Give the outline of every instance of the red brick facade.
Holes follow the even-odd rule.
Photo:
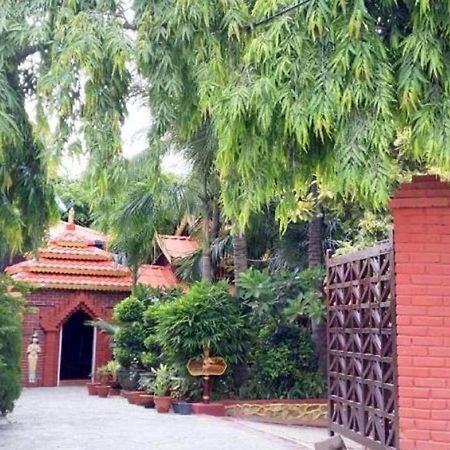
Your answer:
[[[37,368],[37,382],[32,386],[56,386],[58,382],[58,366],[60,335],[61,328],[66,320],[75,312],[80,309],[94,319],[100,317],[107,320],[111,318],[112,310],[115,304],[130,294],[126,292],[112,292],[47,289],[40,289],[32,292],[28,299],[28,308],[24,318],[23,331],[23,343],[24,349],[22,359],[23,384],[27,386],[27,359],[26,350],[34,330],[38,333],[41,350]],[[95,367],[99,366],[111,359],[111,355],[108,336],[97,332]]]
[[[412,183],[404,184],[399,190],[390,204],[394,219],[395,241],[397,319],[397,333],[400,445],[400,450],[433,450],[450,448],[450,184],[441,182],[436,177],[415,177]]]

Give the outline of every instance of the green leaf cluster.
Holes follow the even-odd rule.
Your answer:
[[[204,350],[208,348],[213,356],[222,356],[230,363],[236,363],[245,350],[246,334],[244,317],[239,302],[229,294],[227,284],[223,282],[212,284],[205,282],[197,282],[192,285],[188,292],[173,301],[159,304],[152,308],[151,313],[156,322],[155,329],[155,335],[164,353],[164,357],[171,363],[184,367],[190,358],[202,356]]]
[[[24,300],[22,296],[25,292],[24,288],[12,282],[10,278],[2,274],[0,277],[0,415],[5,415],[13,410],[14,402],[20,395],[22,382],[21,377],[22,328],[22,320],[24,309]]]
[[[293,322],[300,317],[306,317],[320,323],[324,317],[324,313],[322,297],[322,282],[324,275],[324,270],[320,267],[301,270],[297,269],[285,269],[277,271],[269,271],[269,269],[259,270],[252,268],[241,275],[239,280],[240,294],[246,305],[252,310],[252,317],[263,322],[267,320],[281,323],[285,321]]]
[[[218,145],[217,165],[223,190],[222,197],[225,213],[244,228],[252,212],[276,198],[279,218],[283,224],[301,213],[311,182],[316,180],[321,188],[347,199],[378,207],[385,205],[403,162],[409,159],[420,162],[428,171],[433,166],[450,168],[450,155],[446,124],[450,123],[447,104],[450,97],[447,61],[450,8],[445,1],[412,1],[312,0],[290,12],[249,31],[244,25],[271,15],[287,3],[262,0],[250,3],[243,0],[225,1],[161,0],[151,5],[144,1],[135,1],[138,34],[136,48],[139,69],[148,81],[148,95],[155,118],[155,133],[160,136],[173,131],[189,140],[204,120],[211,120],[215,127]],[[395,142],[405,129],[411,132],[411,145],[404,153],[398,154]]]

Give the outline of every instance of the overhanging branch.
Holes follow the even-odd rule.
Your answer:
[[[263,25],[283,15],[287,14],[296,9],[310,2],[312,0],[302,0],[295,4],[280,10],[276,13],[271,16],[268,17],[259,21],[255,22],[249,24],[244,27],[245,30],[250,31],[257,27],[261,25]]]

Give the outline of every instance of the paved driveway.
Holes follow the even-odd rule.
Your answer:
[[[200,449],[205,450],[253,450],[312,449],[312,442],[326,438],[326,431],[254,423],[228,418],[217,418],[205,416],[187,416],[158,414],[153,410],[128,404],[125,399],[117,397],[105,399],[88,396],[85,388],[75,387],[62,387],[58,388],[47,388],[25,389],[17,404],[13,414],[5,421],[0,421],[0,448],[11,450],[51,450],[55,449],[104,450],[131,450],[135,449],[168,450]],[[308,441],[303,445],[302,436]]]

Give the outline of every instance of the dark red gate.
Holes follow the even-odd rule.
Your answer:
[[[331,433],[338,433],[375,450],[398,448],[397,393],[395,324],[394,263],[392,242],[384,242],[374,247],[351,254],[327,258],[327,278],[326,282],[327,308],[329,407],[329,425]]]

